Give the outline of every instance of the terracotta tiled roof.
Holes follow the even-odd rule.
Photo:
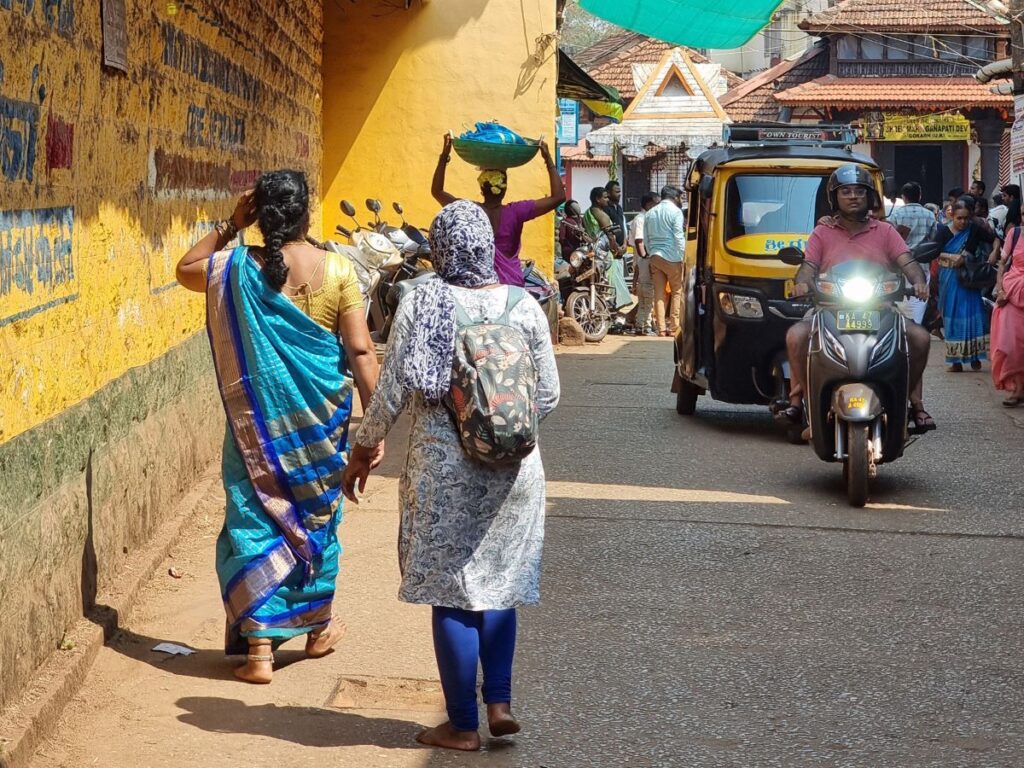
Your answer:
[[[624,100],[630,100],[638,94],[633,75],[633,64],[656,64],[660,62],[665,52],[678,46],[635,33],[630,32],[623,35],[616,35],[616,44],[611,49],[602,48],[595,57],[588,54],[594,47],[578,54],[573,58],[590,76],[600,83],[616,88]],[[733,73],[722,68],[729,88],[739,84],[744,81]],[[691,49],[683,47],[694,63],[708,63],[710,60]],[[596,60],[596,64],[588,66],[585,61]]]
[[[842,0],[836,6],[801,21],[799,27],[807,31],[819,33],[875,30],[898,31],[936,31],[952,29],[961,30],[966,27],[987,31],[1008,31],[1008,24],[1000,18],[997,11],[986,12],[985,8],[996,4],[986,4],[985,0],[974,2],[970,0]]]
[[[613,159],[609,156],[596,156],[591,153],[589,145],[585,137],[575,146],[561,148],[560,155],[563,161],[570,161],[577,165],[586,163],[601,164],[609,164]]]
[[[804,83],[827,74],[829,65],[828,47],[820,41],[800,55],[784,61],[731,89],[719,101],[732,120],[739,122],[775,121],[779,119],[780,104],[774,98],[775,92]]]
[[[935,78],[896,78],[888,77],[866,78],[840,78],[833,75],[827,75],[774,94],[774,99],[787,106],[840,107],[910,107],[923,108],[976,107],[1012,107],[1013,97],[993,94],[988,87],[969,77]]]

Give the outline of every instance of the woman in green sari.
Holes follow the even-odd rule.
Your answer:
[[[363,403],[368,403],[378,377],[377,357],[365,321],[364,305],[352,265],[341,255],[325,251],[309,239],[309,194],[305,176],[296,170],[264,173],[253,190],[242,195],[232,215],[201,240],[178,262],[177,279],[185,288],[206,294],[207,328],[228,425],[222,464],[227,516],[217,543],[217,568],[226,614],[226,653],[248,655],[234,674],[245,682],[269,683],[273,673],[273,649],[291,637],[307,635],[306,652],[311,657],[325,656],[344,634],[344,625],[331,619],[340,548],[336,530],[342,510],[341,477],[347,461],[353,377]],[[241,229],[258,221],[265,246],[226,249]],[[378,465],[384,454],[380,451],[373,458]]]

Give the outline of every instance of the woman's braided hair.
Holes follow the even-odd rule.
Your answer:
[[[284,262],[282,250],[285,243],[299,241],[305,238],[309,225],[309,191],[305,173],[293,170],[280,170],[262,174],[255,187],[255,201],[258,213],[258,224],[264,239],[265,251],[263,274],[272,286],[279,291],[286,281],[289,269]]]

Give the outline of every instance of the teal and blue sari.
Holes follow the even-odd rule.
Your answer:
[[[339,340],[266,282],[257,263],[248,257],[245,247],[211,256],[207,286],[207,328],[228,425],[223,454],[223,478],[226,495],[226,521],[217,542],[216,566],[227,618],[226,653],[247,653],[248,637],[269,637],[275,647],[286,639],[324,627],[331,617],[340,548],[336,530],[342,511],[341,478],[347,459],[348,427],[352,401],[352,382]]]
[[[955,234],[943,247],[943,252],[939,260],[939,302],[943,320],[946,352],[945,361],[949,364],[965,365],[986,360],[989,343],[989,335],[982,293],[978,290],[966,288],[959,282],[959,268],[950,265],[956,257],[962,254],[966,248],[974,225],[972,224]]]

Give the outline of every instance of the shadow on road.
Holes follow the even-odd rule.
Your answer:
[[[172,655],[151,650],[162,642],[176,643],[174,637],[156,638],[138,634],[128,629],[119,629],[108,644],[109,648],[127,657],[154,667],[170,674],[214,680],[233,680],[233,670],[240,662],[240,657],[227,657],[222,649],[196,649],[193,655]],[[317,662],[306,656],[304,650],[286,650],[279,649],[274,652],[274,669],[278,671],[300,661]],[[184,642],[179,644],[189,648]],[[297,643],[305,639],[299,638]]]
[[[367,717],[352,713],[319,708],[270,704],[250,705],[238,700],[219,697],[183,697],[176,702],[177,706],[187,711],[176,719],[207,732],[248,734],[273,738],[304,746],[321,747],[374,746],[393,749],[416,748],[415,735],[424,728],[418,722],[385,718]]]

